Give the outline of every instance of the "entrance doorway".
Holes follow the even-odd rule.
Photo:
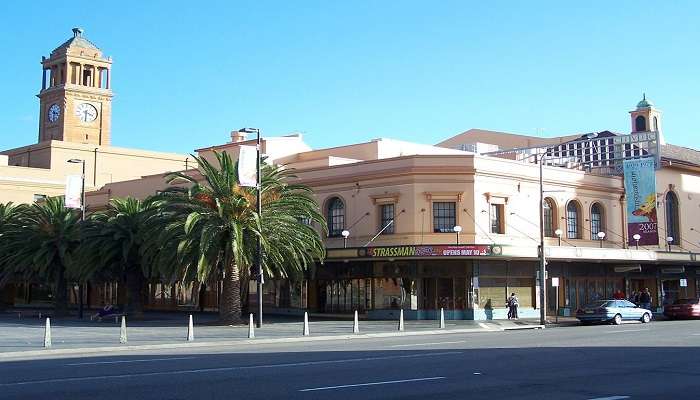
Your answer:
[[[674,279],[672,280],[662,280],[661,304],[664,305],[671,304],[679,298],[680,288],[680,284],[679,279]]]

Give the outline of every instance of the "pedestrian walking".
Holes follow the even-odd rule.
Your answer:
[[[648,288],[645,288],[639,296],[639,304],[641,308],[647,309],[651,309],[652,298],[651,293],[650,293]]]
[[[508,312],[508,319],[518,319],[518,308],[519,302],[517,297],[515,293],[513,292],[507,300]]]

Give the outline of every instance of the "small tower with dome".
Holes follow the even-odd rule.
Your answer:
[[[660,144],[665,144],[662,128],[662,120],[661,111],[657,109],[652,101],[646,98],[646,94],[643,94],[642,100],[638,102],[636,108],[630,112],[631,120],[631,133],[650,132],[657,132]]]

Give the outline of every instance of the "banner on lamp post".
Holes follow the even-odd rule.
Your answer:
[[[239,146],[238,171],[238,180],[240,186],[253,187],[257,187],[257,148],[254,146]]]
[[[80,209],[82,203],[81,199],[82,181],[82,175],[68,175],[66,179],[65,196],[65,207],[68,208]]]
[[[623,163],[628,225],[628,244],[633,245],[659,245],[656,202],[655,161],[653,157],[637,159],[624,160]],[[641,236],[638,243],[634,238],[635,233]]]

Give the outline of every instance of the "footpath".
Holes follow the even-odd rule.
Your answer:
[[[399,321],[377,321],[359,320],[359,333],[353,333],[353,321],[323,318],[311,316],[309,320],[309,334],[305,337],[303,317],[282,317],[272,316],[265,320],[263,327],[254,329],[254,338],[250,338],[248,325],[236,326],[222,326],[216,324],[216,315],[209,313],[193,313],[193,328],[190,341],[188,329],[189,315],[180,313],[147,313],[142,321],[130,321],[127,317],[125,333],[121,328],[120,322],[110,319],[100,322],[72,317],[57,319],[51,318],[51,348],[45,348],[45,316],[5,313],[0,316],[0,360],[21,356],[75,354],[130,350],[148,350],[187,347],[233,346],[240,345],[351,339],[382,337],[426,335],[461,333],[489,333],[511,330],[543,328],[536,319],[475,321],[447,320],[443,329],[438,320],[404,321],[404,330],[399,332]],[[559,326],[573,323],[568,319],[560,319]]]

